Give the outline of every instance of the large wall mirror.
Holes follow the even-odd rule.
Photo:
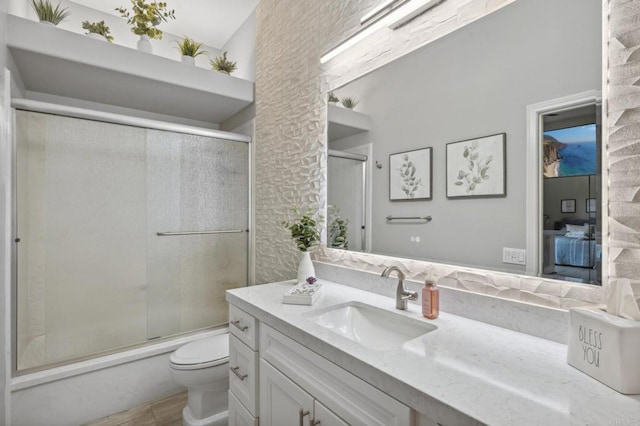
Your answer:
[[[329,139],[328,200],[330,216],[328,246],[521,274],[525,273],[597,285],[602,282],[601,263],[601,146],[598,99],[567,105],[539,114],[539,158],[528,154],[527,108],[602,90],[602,4],[596,0],[519,0],[333,91],[334,97],[347,102],[329,102]],[[540,190],[533,199],[527,193],[529,161],[535,161]],[[535,220],[536,256],[527,253],[528,221]],[[545,169],[558,175],[544,177]]]

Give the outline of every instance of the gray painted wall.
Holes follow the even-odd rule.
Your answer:
[[[577,176],[571,177],[544,179],[544,204],[543,213],[549,216],[549,222],[544,224],[545,229],[554,229],[554,222],[559,221],[563,219],[580,220],[584,219],[584,222],[588,222],[590,215],[595,219],[595,213],[589,215],[586,211],[586,198],[596,198],[595,193],[596,180],[594,176],[590,181],[590,176]],[[561,199],[576,199],[576,213],[561,213]]]
[[[255,13],[254,11],[225,44],[221,51],[228,51],[228,55],[229,59],[238,63],[238,68],[233,75],[246,80],[255,81],[255,39],[256,35],[255,22]]]
[[[525,223],[526,105],[588,90],[599,89],[601,85],[601,63],[600,2],[578,0],[520,0],[372,73],[336,91],[339,96],[353,95],[362,101],[355,110],[371,114],[374,124],[368,138],[374,145],[374,159],[382,163],[385,168],[373,170],[373,252],[518,272],[524,268],[502,263],[502,247],[525,248]],[[445,145],[449,143],[503,132],[507,133],[507,198],[447,200],[445,181]],[[389,202],[389,154],[421,148],[433,146],[433,201]],[[384,219],[388,214],[400,216],[433,215],[432,223],[417,225],[388,225]],[[410,237],[420,236],[420,243],[410,242]],[[580,19],[576,19],[576,10],[580,11]]]

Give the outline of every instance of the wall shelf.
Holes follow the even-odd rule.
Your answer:
[[[329,104],[328,107],[328,140],[333,141],[365,132],[370,131],[372,126],[371,116],[345,108]]]
[[[26,90],[173,116],[214,123],[221,123],[252,103],[254,86],[252,82],[103,41],[15,16],[9,15],[7,19],[7,43],[25,86]]]

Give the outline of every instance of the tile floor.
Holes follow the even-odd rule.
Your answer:
[[[86,424],[85,426],[182,426],[182,410],[186,404],[187,400],[187,393],[186,391],[161,400],[146,403],[120,413],[114,414],[104,418]]]

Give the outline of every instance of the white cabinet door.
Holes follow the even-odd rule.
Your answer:
[[[312,423],[312,426],[348,426],[348,424],[341,419],[335,414],[322,404],[316,400],[314,402],[314,415]]]
[[[254,417],[251,414],[234,395],[233,392],[229,391],[228,422],[228,426],[258,426],[258,420]]]
[[[260,426],[309,426],[311,422],[311,417],[313,413],[313,398],[301,388],[294,383],[267,362],[261,359],[260,366]]]

